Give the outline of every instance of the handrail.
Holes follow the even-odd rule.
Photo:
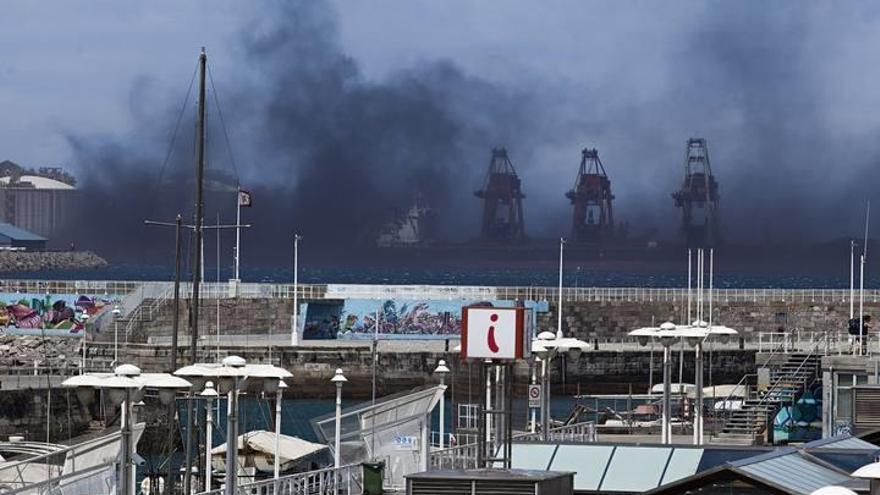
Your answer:
[[[729,404],[737,390],[741,385],[742,387],[744,400],[748,398],[748,391],[745,383],[748,377],[757,375],[754,373],[746,373],[728,394],[722,402],[725,406],[725,415],[729,414],[726,405]],[[757,366],[756,369],[764,368],[767,366],[784,342],[780,342],[771,352],[760,366]],[[712,412],[715,412],[714,407]],[[717,415],[715,417],[717,421]]]
[[[238,485],[235,490],[235,495],[343,495],[353,495],[361,493],[362,479],[362,466],[358,464],[351,464],[338,467],[331,467],[274,478]],[[226,492],[225,488],[220,488],[205,492],[201,492],[197,495],[224,495]]]
[[[768,398],[778,391],[779,385],[782,382],[784,375],[777,377],[774,383],[760,399],[754,407],[759,408],[767,402]],[[797,375],[814,354],[818,346],[814,345],[810,352],[801,362],[796,370],[790,374]]]

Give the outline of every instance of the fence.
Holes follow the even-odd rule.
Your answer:
[[[433,450],[429,455],[429,463],[430,469],[473,469],[480,468],[477,464],[477,452],[480,446],[476,442],[440,450]],[[595,442],[597,438],[597,430],[594,422],[582,422],[549,429],[548,442],[563,442],[582,443]],[[539,433],[520,433],[513,436],[513,443],[523,443],[544,442],[543,434]]]
[[[299,284],[297,288],[301,299],[339,298],[390,299],[458,299],[471,300],[494,299],[512,300],[519,299],[559,301],[559,290],[555,287],[531,286],[495,286],[409,285],[317,284]],[[148,298],[149,287],[161,287],[164,292],[172,282],[118,281],[70,281],[64,280],[6,279],[0,281],[0,292],[16,292],[62,294],[74,294],[78,293],[127,295],[144,290],[142,299]],[[850,293],[849,289],[715,289],[712,294],[715,302],[788,303],[800,302],[819,303],[843,303],[849,301]],[[688,288],[590,287],[563,287],[561,299],[565,302],[678,302],[687,300]],[[199,293],[206,298],[293,298],[294,284],[242,283],[232,286],[228,282],[204,282]],[[865,302],[880,303],[880,289],[865,290]],[[181,283],[181,297],[191,297],[191,283]],[[696,291],[692,290],[691,295],[696,297]]]
[[[362,493],[363,476],[361,464],[343,466],[336,468],[328,468],[289,475],[257,482],[239,485],[234,492],[235,495],[350,495]],[[227,493],[223,487],[209,492],[203,492],[198,495],[223,495]]]

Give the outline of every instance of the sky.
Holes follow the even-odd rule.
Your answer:
[[[6,0],[0,4],[0,94],[0,156],[31,167],[62,164],[74,170],[91,195],[109,195],[109,202],[87,201],[85,215],[99,215],[117,200],[113,191],[169,172],[160,170],[201,46],[206,46],[216,90],[227,124],[236,165],[217,163],[263,194],[254,204],[272,206],[271,213],[289,212],[266,233],[320,217],[311,228],[315,235],[339,243],[369,215],[404,205],[413,188],[433,189],[445,234],[462,239],[475,235],[479,205],[471,193],[479,187],[493,146],[506,146],[523,182],[527,232],[536,237],[566,233],[570,212],[564,193],[573,186],[582,147],[598,147],[616,195],[616,217],[637,232],[652,230],[667,238],[675,236],[678,216],[669,194],[682,182],[685,143],[689,137],[705,137],[721,192],[721,217],[727,237],[745,239],[825,239],[860,232],[865,201],[876,196],[880,122],[879,8],[875,2],[565,1],[415,1],[213,2],[43,1]],[[179,148],[169,167],[188,171],[186,148]],[[313,208],[328,195],[348,205]],[[377,200],[376,209],[364,208],[360,194]],[[340,226],[321,231],[318,223]],[[186,117],[181,128],[192,135]]]

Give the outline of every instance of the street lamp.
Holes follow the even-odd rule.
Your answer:
[[[444,389],[443,393],[440,398],[440,417],[439,421],[440,435],[439,448],[444,449],[445,432],[445,384],[446,376],[450,371],[446,364],[446,361],[441,359],[438,363],[438,365],[434,371],[435,374],[439,375],[441,385]]]
[[[228,409],[227,414],[226,465],[225,481],[227,494],[233,494],[237,486],[237,431],[238,395],[242,388],[264,390],[271,393],[279,389],[279,381],[293,376],[287,370],[271,365],[248,365],[244,359],[238,356],[228,356],[219,363],[199,363],[181,368],[173,374],[184,377],[193,382],[193,391],[199,391],[208,379],[214,380],[219,394],[227,394]]]
[[[116,367],[112,373],[93,373],[83,374],[69,378],[61,384],[65,387],[75,388],[77,397],[86,404],[93,400],[95,389],[107,390],[111,405],[121,405],[121,439],[122,461],[120,465],[122,488],[120,492],[125,495],[133,495],[135,491],[135,467],[132,461],[133,454],[132,433],[132,404],[141,400],[144,388],[159,389],[159,400],[166,404],[173,400],[176,390],[189,388],[191,384],[186,380],[163,373],[142,373],[136,365],[124,364]]]
[[[281,425],[282,414],[283,392],[288,387],[283,380],[278,380],[277,385],[275,411],[275,435],[274,448],[275,452],[274,459],[274,477],[277,481],[280,475],[280,447]]]
[[[645,346],[651,338],[659,340],[663,348],[663,393],[661,423],[661,443],[666,444],[671,443],[671,404],[670,399],[671,391],[670,386],[671,372],[670,347],[682,336],[676,331],[679,327],[670,322],[666,322],[657,327],[647,327],[634,330],[629,333],[630,336],[636,337],[641,346]]]
[[[299,344],[298,326],[298,250],[298,244],[302,237],[298,234],[294,233],[294,264],[293,268],[294,274],[294,286],[293,309],[291,340],[291,345],[295,346]]]
[[[340,439],[341,433],[341,397],[343,384],[348,381],[344,375],[342,369],[336,369],[331,381],[336,386],[335,435],[334,468],[340,468],[340,453],[341,443]]]
[[[81,318],[83,323],[82,348],[82,361],[81,374],[85,373],[87,357],[87,326],[89,315],[84,308]]]
[[[211,491],[212,477],[212,460],[211,460],[213,444],[212,440],[213,424],[213,411],[212,402],[220,396],[215,389],[212,381],[206,381],[204,390],[199,395],[206,399],[206,437],[205,460],[205,491]]]
[[[696,393],[694,407],[694,445],[700,445],[704,442],[703,407],[703,398],[704,394],[703,389],[703,372],[704,368],[703,355],[703,345],[706,340],[713,336],[717,336],[722,343],[726,343],[730,341],[731,336],[739,333],[735,330],[724,326],[711,325],[704,321],[697,320],[692,323],[690,328],[681,330],[697,336],[697,341],[695,345],[695,383]]]
[[[118,319],[121,313],[121,311],[118,305],[115,305],[112,311],[114,322],[114,360],[112,364],[114,366],[119,362],[118,359]]]
[[[564,247],[566,242],[565,238],[560,238],[559,268],[559,274],[558,281],[559,279],[558,294],[558,318],[556,336],[558,338],[562,338],[562,307],[563,271]]]
[[[560,353],[567,353],[570,358],[576,360],[587,347],[587,343],[578,339],[561,337],[561,330],[558,329],[556,334],[549,331],[540,332],[536,339],[532,341],[532,351],[540,359],[542,367],[542,404],[541,411],[543,441],[549,441],[549,428],[551,395],[548,383],[548,367],[553,358]]]

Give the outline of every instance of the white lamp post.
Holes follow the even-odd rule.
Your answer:
[[[170,404],[174,399],[176,390],[190,387],[190,382],[164,373],[142,373],[138,367],[128,364],[123,364],[115,368],[113,373],[96,373],[82,374],[63,381],[61,386],[75,388],[79,399],[85,404],[94,399],[94,389],[106,389],[112,404],[121,406],[121,443],[122,461],[120,465],[120,475],[121,489],[118,491],[124,495],[133,495],[135,491],[135,467],[132,461],[134,451],[131,439],[132,404],[141,400],[143,387],[159,389],[159,399],[164,404]]]
[[[291,339],[291,345],[294,346],[298,345],[299,340],[298,329],[298,250],[298,243],[302,238],[299,234],[294,234],[294,265],[293,269],[294,273],[294,286],[293,309],[293,315]]]
[[[666,444],[671,443],[671,406],[670,399],[671,391],[670,387],[671,371],[670,348],[681,336],[676,332],[677,326],[671,322],[667,322],[658,327],[651,327],[641,328],[631,331],[629,335],[637,338],[639,345],[645,346],[650,339],[659,339],[663,349],[663,392],[661,422],[661,443]]]
[[[334,376],[330,381],[336,385],[336,398],[335,421],[335,436],[334,467],[338,468],[340,467],[341,429],[341,397],[343,384],[348,381],[344,375],[342,369],[336,369]]]
[[[532,343],[532,350],[542,362],[542,402],[541,406],[542,434],[544,441],[549,441],[549,430],[551,394],[548,382],[549,364],[555,356],[562,352],[568,353],[571,359],[576,360],[587,347],[587,343],[578,339],[560,337],[561,333],[558,329],[557,334],[547,331],[541,332]]]
[[[114,359],[113,364],[114,366],[119,363],[118,348],[118,319],[121,313],[118,305],[115,305],[112,311],[114,322]]]
[[[271,365],[248,365],[244,359],[238,356],[228,356],[219,363],[199,363],[184,367],[176,371],[175,375],[186,377],[194,383],[193,389],[197,391],[208,378],[214,379],[217,386],[218,394],[228,394],[226,454],[225,492],[230,495],[236,492],[238,477],[237,449],[238,427],[237,423],[238,401],[238,396],[242,383],[247,380],[248,385],[254,384],[259,388],[260,384],[266,392],[275,393],[279,385],[279,381],[292,376],[287,370]]]
[[[212,477],[212,452],[213,444],[212,440],[213,422],[213,410],[212,403],[219,395],[214,387],[213,382],[209,381],[205,383],[205,388],[199,395],[206,399],[206,437],[205,460],[205,491],[211,491]]]
[[[84,310],[81,318],[83,322],[82,351],[82,363],[81,374],[85,373],[87,357],[87,325],[89,317],[89,314]]]
[[[558,301],[558,317],[556,337],[561,339],[563,337],[562,332],[562,313],[563,299],[562,295],[563,283],[563,271],[564,247],[566,242],[565,238],[560,238],[559,272]]]
[[[274,459],[274,478],[278,479],[280,475],[280,445],[281,427],[282,413],[283,391],[288,387],[283,380],[279,380],[276,393],[275,416],[275,435],[274,448],[275,452]]]
[[[445,441],[445,382],[446,376],[450,371],[446,364],[446,361],[441,359],[438,363],[438,365],[434,371],[434,373],[439,375],[440,383],[444,388],[443,393],[440,398],[440,414],[439,423],[440,433],[439,448],[443,450]]]

